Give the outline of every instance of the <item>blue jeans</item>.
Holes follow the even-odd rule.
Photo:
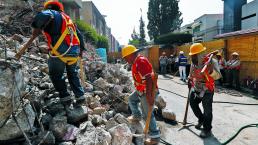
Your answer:
[[[162,74],[166,74],[166,66],[167,65],[163,64],[161,66],[161,72]]]
[[[79,97],[83,95],[84,95],[84,91],[82,85],[81,87],[80,80],[78,74],[78,68],[77,63],[76,63],[72,65],[68,65],[66,64],[58,58],[49,58],[48,62],[49,70],[49,75],[52,82],[56,90],[59,92],[60,98],[64,98],[65,97],[70,96],[70,95],[67,90],[67,86],[66,86],[64,73],[65,69],[66,69],[69,82],[73,92],[74,92],[75,96],[75,97]]]
[[[143,114],[144,121],[145,120],[147,119],[148,111],[148,105],[146,97],[146,95],[144,94],[141,96],[138,91],[134,91],[129,97],[129,105],[132,112],[132,115],[137,118],[141,118]],[[157,126],[156,120],[153,111],[152,113],[149,128],[149,134],[150,138],[156,138],[160,137],[160,132]],[[141,103],[142,113],[139,108],[139,104],[141,101]]]

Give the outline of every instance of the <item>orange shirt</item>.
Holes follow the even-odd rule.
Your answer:
[[[150,62],[149,63],[148,59],[141,55],[137,56],[137,57],[132,65],[132,75],[134,80],[134,84],[136,88],[139,92],[143,92],[146,91],[146,80],[145,76],[149,74],[152,74],[153,72],[152,66]]]

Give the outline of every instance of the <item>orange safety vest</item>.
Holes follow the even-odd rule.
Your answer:
[[[205,83],[205,85],[208,89],[208,90],[213,92],[215,87],[215,83],[214,79],[210,76],[207,69],[205,70],[204,74],[201,74],[202,68],[198,68],[194,66],[190,66],[192,67],[192,71],[191,76],[193,78],[193,82],[192,86],[199,85],[202,83]]]
[[[52,43],[52,39],[50,34],[44,31],[45,32],[43,32],[48,41],[49,51],[50,51],[49,55],[61,59],[63,62],[69,64],[67,65],[71,65],[77,62],[78,61],[78,57],[74,57],[64,56],[66,54],[60,54],[58,51],[59,46],[64,42],[69,46],[68,50],[69,49],[73,46],[80,45],[80,41],[77,35],[76,28],[69,16],[64,13],[65,12],[60,12],[61,16],[62,16],[62,20],[61,35],[60,37],[54,46],[53,48]]]
[[[146,79],[137,71],[136,62],[142,57],[144,56],[139,55],[135,60],[133,64],[132,65],[132,76],[134,80],[134,84],[137,91],[144,93],[146,90]],[[155,75],[153,70],[152,73],[152,79],[154,79]]]

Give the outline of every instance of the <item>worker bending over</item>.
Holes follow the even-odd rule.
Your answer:
[[[150,145],[158,144],[160,140],[160,132],[157,126],[153,111],[153,107],[155,98],[158,91],[155,79],[156,79],[151,63],[149,62],[147,58],[141,55],[137,54],[138,49],[137,48],[131,45],[127,45],[129,46],[125,46],[122,50],[122,55],[125,60],[130,64],[132,64],[132,74],[134,81],[134,83],[136,90],[130,95],[129,100],[129,105],[132,112],[132,116],[128,117],[129,122],[137,122],[141,121],[142,117],[143,117],[147,124],[148,109],[149,110],[151,111],[151,115],[149,127],[149,138],[145,140],[145,144]],[[142,110],[142,114],[139,108],[139,103],[141,103]]]
[[[72,103],[72,99],[70,95],[67,90],[64,73],[65,69],[66,69],[69,82],[72,89],[75,95],[75,100],[76,105],[79,105],[85,101],[84,91],[79,79],[78,74],[78,69],[77,62],[79,57],[82,53],[82,50],[85,50],[84,45],[83,38],[79,31],[68,15],[65,14],[63,5],[57,1],[52,1],[50,0],[44,3],[44,10],[36,15],[33,20],[32,27],[33,27],[32,36],[36,38],[38,36],[43,32],[48,42],[49,50],[49,57],[48,61],[49,71],[49,75],[55,88],[59,92],[61,103],[68,105]],[[16,54],[16,58],[20,58],[22,54],[20,52]]]

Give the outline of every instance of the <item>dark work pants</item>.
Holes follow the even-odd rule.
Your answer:
[[[234,82],[235,82],[236,89],[240,89],[240,84],[239,77],[240,71],[238,70],[229,70],[229,76],[228,77],[229,81],[229,85],[231,88]]]
[[[222,76],[223,77],[219,79],[219,82],[221,86],[225,83],[226,79],[225,70],[224,69],[220,69],[220,71]]]
[[[204,130],[209,131],[212,129],[212,117],[213,119],[212,108],[213,98],[214,92],[210,92],[208,90],[202,98],[195,97],[195,95],[193,91],[192,90],[190,97],[190,105],[195,115],[198,119],[199,124],[200,123],[203,122],[203,126]],[[199,107],[199,105],[202,101],[203,111],[204,109],[203,114]]]
[[[75,97],[79,97],[83,95],[84,95],[84,91],[82,86],[81,86],[79,77],[78,72],[79,72],[78,69],[77,63],[76,63],[72,65],[68,65],[63,62],[58,58],[49,58],[48,62],[49,70],[49,75],[52,82],[56,90],[58,91],[61,98],[66,97],[70,95],[67,90],[67,85],[66,87],[64,72],[66,68],[68,80],[72,90],[74,92],[75,96]]]

